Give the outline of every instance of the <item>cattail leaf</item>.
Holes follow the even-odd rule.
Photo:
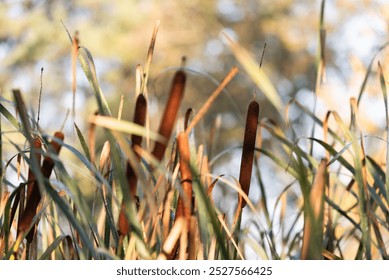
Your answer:
[[[324,128],[325,124],[312,112],[307,108],[297,101],[298,100],[293,99],[293,103],[297,105],[304,113],[315,121],[315,123]],[[332,129],[328,128],[328,133],[340,143],[344,143],[343,142],[342,138],[337,134],[339,133],[335,133]],[[330,113],[332,112],[331,110]]]
[[[302,245],[301,254],[301,259],[321,259],[322,246],[323,240],[323,219],[324,203],[324,199],[326,180],[327,175],[326,174],[327,163],[325,159],[323,159],[320,164],[315,177],[314,182],[310,190],[308,201],[304,196],[304,228]]]
[[[361,99],[362,101],[363,94],[365,91],[366,86],[371,73],[373,68],[374,62],[379,53],[389,46],[389,42],[386,42],[385,44],[380,47],[372,58],[367,69],[364,79],[360,87],[360,88],[357,100],[357,105],[359,106]]]
[[[95,66],[93,58],[90,52],[87,48],[79,46],[79,53],[78,58],[82,68],[87,78],[94,91],[95,97],[96,97],[99,109],[99,113],[102,115],[110,116],[111,114],[108,104],[98,82]]]
[[[76,123],[74,123],[74,127],[75,127],[78,138],[85,155],[88,160],[91,161],[91,155],[89,147],[82,133]]]
[[[71,225],[72,225],[79,235],[81,240],[84,247],[88,249],[94,258],[98,259],[98,255],[95,250],[95,248],[92,242],[89,238],[89,236],[83,226],[78,219],[74,216],[73,211],[66,201],[61,197],[58,194],[51,186],[46,186],[46,190],[48,195],[52,198],[54,202],[59,208],[68,220]]]
[[[61,235],[55,238],[55,239],[50,245],[42,254],[39,258],[39,260],[46,260],[50,259],[50,257],[51,253],[55,251],[66,238],[68,236],[64,235]]]
[[[352,173],[356,172],[354,168],[342,155],[346,149],[347,150],[352,143],[350,143],[344,147],[342,149],[340,152],[338,152],[330,145],[319,139],[315,138],[308,138],[318,143],[327,151],[333,156],[333,159],[327,164],[330,165],[334,162],[337,161]]]
[[[14,127],[18,130],[20,130],[21,126],[21,125],[13,115],[0,103],[0,112]]]

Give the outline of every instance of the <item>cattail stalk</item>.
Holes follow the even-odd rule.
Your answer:
[[[184,216],[187,224],[187,227],[190,228],[190,224],[192,209],[192,174],[190,166],[190,152],[189,148],[188,135],[185,133],[180,133],[177,139],[178,147],[180,158],[179,162],[180,164],[181,184],[182,188],[182,193],[179,197],[177,207],[176,215],[176,219],[180,217]]]

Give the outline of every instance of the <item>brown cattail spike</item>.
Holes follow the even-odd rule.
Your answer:
[[[143,94],[140,94],[137,98],[134,115],[133,121],[134,123],[139,125],[144,126],[146,121],[147,107],[147,102]],[[127,178],[129,182],[131,196],[132,195],[134,199],[136,195],[137,177],[133,169],[129,163],[127,163]],[[140,146],[142,142],[142,136],[137,135],[134,134],[131,136],[132,146],[133,149],[135,146]],[[138,159],[139,161],[139,156]]]
[[[34,137],[33,140],[32,145],[33,143],[33,148],[31,148],[30,155],[30,160],[32,160],[33,156],[33,152],[35,152],[35,156],[40,167],[41,157],[41,153],[42,143],[39,137]],[[28,173],[27,192],[25,201],[30,201],[34,188],[36,178],[35,175],[31,169],[29,169]],[[19,209],[19,217],[17,229],[17,235],[19,235],[20,231],[20,226],[21,218],[24,214],[25,210],[25,206],[24,203],[21,203]],[[26,191],[24,187],[21,191],[22,192]],[[13,216],[11,216],[11,221],[13,220]]]
[[[185,85],[186,81],[186,73],[182,70],[178,70],[175,74],[173,80],[168,101],[166,105],[164,113],[160,125],[158,133],[166,139],[169,139],[171,135],[173,128],[177,115],[180,104],[184,94]],[[166,148],[166,144],[158,141],[155,144],[152,154],[160,161],[161,161],[164,155]]]
[[[135,110],[133,120],[133,122],[139,125],[144,126],[146,121],[147,107],[147,101],[143,94],[139,94],[136,101]],[[132,198],[136,200],[137,189],[137,176],[133,168],[129,162],[127,164],[126,176],[128,181],[130,193]],[[124,201],[129,198],[123,197],[123,201],[121,211],[119,215],[118,229],[121,236],[127,235],[130,229],[129,223],[125,215],[125,206]],[[142,141],[142,137],[138,135],[133,134],[131,137],[132,145],[132,149],[136,146],[140,146]]]
[[[137,98],[136,103],[135,109],[133,122],[139,125],[144,126],[146,121],[147,106],[147,102],[146,99],[143,94],[139,94]],[[142,141],[142,137],[138,135],[133,134],[131,138],[133,148],[136,145],[140,145]]]
[[[24,215],[20,218],[19,223],[19,232],[25,232],[30,226],[33,219],[36,214],[37,208],[41,199],[41,195],[37,181],[35,180],[33,185],[30,191],[30,196],[26,203],[26,207],[24,213]],[[41,169],[42,174],[45,178],[49,178],[52,172],[54,166],[54,162],[52,158],[48,155],[46,155],[43,161]],[[54,140],[50,142],[49,152],[58,155],[62,146]],[[27,241],[31,243],[35,230],[35,228],[32,229],[26,237]],[[64,134],[61,132],[55,132],[54,137],[62,141],[64,140]]]
[[[257,101],[253,100],[248,107],[245,129],[243,146],[240,171],[239,182],[244,192],[248,197],[249,191],[250,186],[253,163],[255,148],[257,130],[259,111],[259,105]],[[244,199],[242,202],[242,208],[246,206],[246,202]]]

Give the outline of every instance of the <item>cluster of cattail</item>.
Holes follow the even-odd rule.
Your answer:
[[[160,124],[158,132],[164,139],[169,139],[171,136],[178,113],[179,107],[184,94],[186,76],[183,70],[179,70],[175,75],[172,84],[168,100]],[[137,98],[134,116],[134,123],[143,126],[145,125],[147,108],[147,102],[143,94],[140,94]],[[137,186],[137,177],[132,166],[129,162],[127,165],[127,178],[130,192],[133,200],[136,196],[137,192],[136,188]],[[158,161],[162,161],[167,147],[167,143],[163,141],[156,141],[153,149],[152,154]],[[126,216],[125,218],[124,201],[123,204],[119,219],[119,233],[123,236],[128,234],[130,228]],[[136,146],[140,146],[142,141],[142,137],[137,135],[132,135],[131,139],[132,143],[132,147],[134,150]]]

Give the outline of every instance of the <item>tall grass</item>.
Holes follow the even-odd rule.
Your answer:
[[[159,23],[157,23],[152,36],[145,67],[137,66],[137,81],[133,120],[122,119],[121,111],[131,106],[122,99],[118,118],[114,117],[100,86],[92,54],[87,48],[81,45],[78,36],[69,36],[72,55],[73,91],[75,95],[75,63],[77,59],[94,93],[98,112],[85,121],[88,131],[83,131],[74,123],[76,143],[70,144],[63,132],[48,133],[40,127],[24,104],[23,94],[18,90],[13,91],[14,101],[0,103],[1,158],[0,213],[0,258],[6,259],[244,259],[253,256],[265,259],[387,259],[389,222],[388,137],[378,139],[386,144],[386,160],[382,163],[367,152],[365,140],[371,136],[364,134],[358,121],[361,117],[358,108],[376,56],[372,60],[361,86],[360,95],[350,100],[351,120],[346,124],[335,111],[329,111],[323,119],[297,101],[292,99],[285,107],[265,71],[258,67],[253,56],[236,42],[227,37],[227,42],[242,67],[258,86],[275,110],[286,117],[285,123],[278,123],[261,115],[259,103],[255,100],[243,106],[248,108],[246,122],[240,124],[244,131],[242,145],[224,150],[218,155],[207,154],[207,143],[195,138],[200,122],[218,98],[223,98],[223,90],[236,76],[239,68],[233,67],[197,112],[189,108],[182,108],[188,69],[182,64],[172,79],[168,98],[156,132],[149,128],[147,84]],[[239,179],[227,174],[215,174],[214,167],[217,162],[237,149],[242,152]],[[298,136],[293,123],[288,121],[289,108],[296,107],[314,124],[310,136]],[[325,31],[323,17],[324,4],[323,0],[320,27],[320,45],[315,92],[320,92],[325,68]],[[273,203],[267,194],[272,186],[265,177],[270,175],[275,182],[280,173],[264,174],[262,165],[269,164],[283,172],[282,188]],[[71,174],[72,165],[87,171],[85,175],[95,191],[92,199],[86,196],[83,188],[84,182]],[[380,64],[379,77],[386,114],[386,133],[388,133],[387,84]],[[220,198],[214,193],[217,187],[236,192],[236,201]],[[28,167],[26,178],[22,167],[19,186],[12,185],[10,178],[20,170],[20,160]],[[96,149],[96,130],[103,130],[103,150]],[[265,131],[271,136],[272,147],[262,146],[262,135]],[[321,146],[325,151],[325,156],[317,158],[313,153],[313,145]],[[19,144],[7,136],[11,129],[25,144]],[[258,201],[253,200],[249,191],[256,188],[261,192]],[[223,213],[220,204],[230,204],[230,213]],[[323,129],[323,138],[316,137],[314,130]]]

